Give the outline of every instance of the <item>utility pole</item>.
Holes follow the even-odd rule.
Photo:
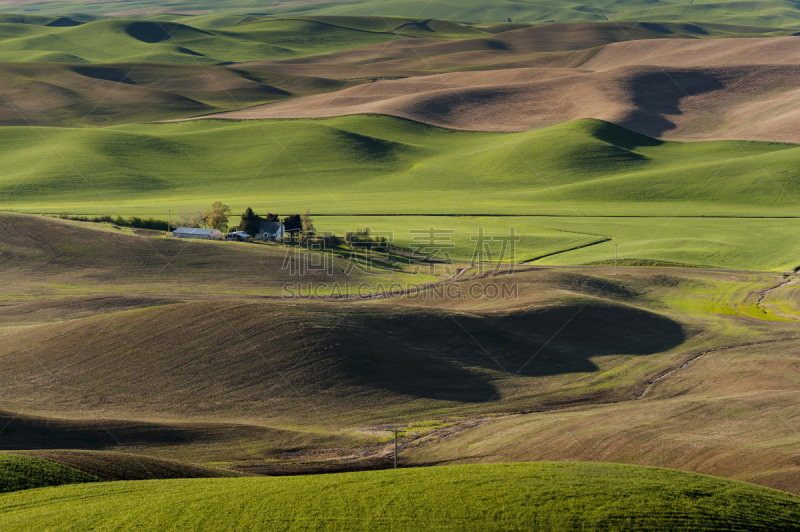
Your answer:
[[[398,469],[398,432],[405,432],[400,429],[390,429],[389,431],[393,432],[394,434],[394,469]]]
[[[618,244],[615,244],[615,252],[614,271],[614,275],[616,275],[617,271],[617,256]]]
[[[171,210],[168,210],[168,231],[167,231],[169,234],[171,227]]]

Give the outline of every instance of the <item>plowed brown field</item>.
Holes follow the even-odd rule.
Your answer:
[[[216,118],[246,119],[327,117],[354,114],[385,114],[449,128],[484,131],[522,131],[582,118],[603,119],[647,135],[685,140],[731,139],[800,142],[800,50],[798,37],[698,40],[659,39],[610,44],[578,68],[522,68],[499,71],[459,72],[396,80],[382,80],[336,92],[272,104],[212,116]]]

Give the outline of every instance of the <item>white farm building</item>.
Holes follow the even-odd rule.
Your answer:
[[[225,236],[221,231],[213,229],[187,228],[178,228],[172,232],[173,237],[180,238],[215,240],[222,240]]]

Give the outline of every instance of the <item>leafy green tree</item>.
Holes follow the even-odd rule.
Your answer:
[[[212,229],[216,229],[224,232],[227,231],[228,225],[228,218],[231,213],[230,207],[218,201],[212,204],[211,208],[202,215],[207,225]]]

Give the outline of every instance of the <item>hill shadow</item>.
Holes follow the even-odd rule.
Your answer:
[[[531,377],[545,377],[571,373],[590,373],[599,369],[591,359],[598,356],[625,355],[643,356],[666,351],[681,344],[686,338],[681,324],[659,314],[620,304],[587,302],[583,301],[505,315],[452,315],[442,312],[414,312],[399,316],[373,315],[363,318],[357,331],[348,331],[347,338],[340,338],[348,354],[345,371],[361,385],[376,386],[397,393],[417,397],[465,402],[484,402],[498,393],[492,381],[500,375],[519,375]]]
[[[0,411],[0,450],[73,449],[106,450],[122,446],[165,445],[173,445],[188,444],[208,439],[207,430],[198,427],[184,426],[173,426],[151,423],[117,421],[61,420],[20,416]]]
[[[619,126],[651,136],[658,137],[676,128],[676,124],[665,117],[669,115],[681,115],[680,101],[686,97],[708,93],[726,88],[718,75],[705,71],[698,70],[680,71],[669,71],[663,70],[649,72],[626,79],[626,86],[633,96],[633,104],[637,108],[620,121],[615,121]]]

